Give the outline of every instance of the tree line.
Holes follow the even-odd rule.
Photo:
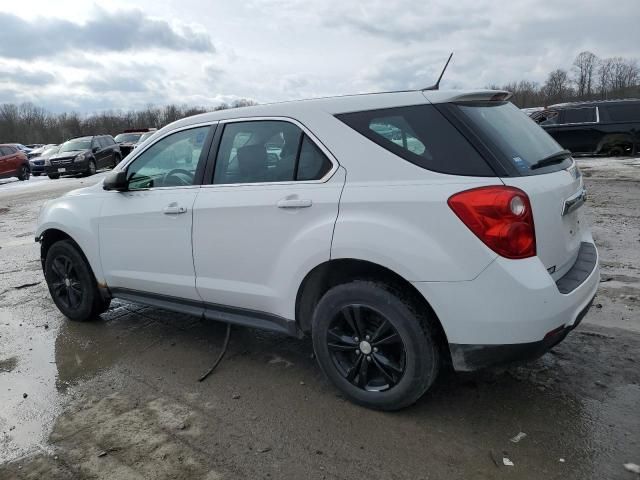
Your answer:
[[[637,59],[620,57],[600,58],[590,51],[585,51],[578,54],[573,63],[569,69],[557,69],[549,73],[544,84],[525,80],[511,82],[501,86],[491,84],[490,88],[505,90],[514,93],[511,101],[520,108],[546,106],[558,103],[574,101],[632,98],[640,98],[640,67]]]
[[[108,111],[88,116],[83,116],[75,112],[54,114],[31,103],[15,104],[0,104],[0,143],[8,143],[13,142],[26,144],[39,143],[61,143],[71,138],[88,135],[107,134],[115,135],[129,129],[154,127],[160,128],[178,119],[210,111],[254,105],[255,101],[244,99],[238,99],[230,104],[224,103],[213,108],[196,107],[169,105],[162,107],[156,107],[150,106],[142,110],[121,112],[117,111]]]

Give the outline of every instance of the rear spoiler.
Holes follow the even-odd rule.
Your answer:
[[[423,93],[428,100],[433,103],[456,102],[476,102],[499,101],[505,101],[512,97],[512,93],[507,91],[499,90],[481,90],[469,92],[441,91],[429,91],[423,91]]]

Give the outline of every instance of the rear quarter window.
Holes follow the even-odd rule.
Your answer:
[[[585,107],[581,108],[567,108],[562,111],[562,124],[590,123],[595,123],[597,119],[595,107]]]
[[[604,107],[599,107],[602,109],[606,109],[610,120],[613,122],[640,122],[640,102],[636,104],[622,105],[612,105]]]
[[[456,128],[432,105],[417,105],[355,112],[335,115],[337,118],[376,144],[403,159],[425,169],[441,173],[470,176],[497,176],[480,154]]]

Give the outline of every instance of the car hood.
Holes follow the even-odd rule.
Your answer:
[[[87,149],[83,150],[79,150],[67,151],[55,154],[48,158],[51,158],[49,159],[66,158],[73,157],[79,154],[83,153],[87,153],[90,151]]]

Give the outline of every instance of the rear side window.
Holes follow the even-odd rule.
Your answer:
[[[605,107],[608,113],[609,117],[612,122],[635,122],[640,121],[640,103],[635,104],[623,105],[611,105]]]
[[[562,121],[563,124],[582,123],[596,123],[596,111],[595,107],[586,107],[584,108],[570,108],[563,110],[563,114]]]
[[[456,128],[432,105],[419,105],[357,112],[336,115],[337,118],[383,148],[420,167],[441,173],[471,176],[495,176],[494,172],[476,150]]]

